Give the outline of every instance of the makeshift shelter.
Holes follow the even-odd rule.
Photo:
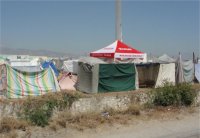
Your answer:
[[[179,55],[179,56],[177,60],[176,71],[176,83],[191,82],[193,82],[194,78],[194,64],[192,60],[184,61],[183,62],[180,54]]]
[[[59,85],[61,90],[76,90],[77,76],[70,73],[66,73],[62,74],[62,75],[59,81]]]
[[[66,60],[68,61],[64,61],[62,69],[66,72],[69,72],[73,74],[77,74],[78,66],[78,60]]]
[[[179,53],[179,56],[177,60],[176,67],[176,81],[177,85],[178,83],[182,83],[185,82],[184,74],[183,71],[183,67],[181,55]]]
[[[200,81],[200,63],[196,64],[195,65],[195,77],[198,81],[199,83]]]
[[[50,92],[55,92],[60,91],[60,89],[56,78],[53,70],[51,69],[53,68],[48,68],[39,72],[26,72],[20,71],[11,67],[11,66],[4,64],[0,66],[0,90],[3,95],[8,98],[21,98],[25,96],[35,96],[44,94]]]
[[[174,84],[175,84],[175,63],[169,63],[167,64],[160,64],[160,66],[158,76],[155,87],[162,87],[164,82],[166,82],[166,81],[171,83]]]
[[[139,85],[141,87],[150,87],[154,88],[158,87],[162,87],[163,83],[167,81],[167,82],[171,82],[171,83],[175,84],[175,63],[147,63],[145,64],[136,64],[137,69],[138,73]]]
[[[42,68],[45,69],[49,68],[50,66],[52,68],[56,76],[60,75],[59,74],[59,73],[56,67],[52,61],[44,61],[42,64]]]
[[[107,92],[124,91],[134,90],[139,87],[137,87],[137,72],[134,63],[124,64],[108,64],[100,60],[96,62],[91,62],[91,60],[88,61],[88,63],[85,59],[80,61],[78,65],[78,90],[89,93]],[[96,60],[93,57],[92,61]]]
[[[138,73],[139,86],[140,88],[145,87],[155,87],[156,81],[158,77],[158,75],[160,64],[158,63],[148,63],[146,64],[136,64],[136,66]]]
[[[118,40],[113,43],[101,49],[90,53],[90,56],[93,57],[108,59],[113,59],[114,62],[124,62],[122,61],[129,62],[139,63],[142,62],[147,62],[147,57],[146,53],[144,53],[129,46],[122,42]],[[128,61],[126,60],[129,59]]]
[[[184,74],[185,82],[190,82],[188,83],[193,82],[194,78],[194,64],[192,60],[187,60],[189,61],[184,61],[183,64],[183,70]]]

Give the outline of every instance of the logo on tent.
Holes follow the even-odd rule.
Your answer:
[[[127,48],[119,48],[119,50],[129,50],[129,51],[133,49]]]

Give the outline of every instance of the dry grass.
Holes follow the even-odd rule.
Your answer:
[[[52,121],[55,126],[55,124],[63,128],[70,127],[75,128],[79,130],[83,130],[87,128],[96,128],[97,126],[106,122],[108,123],[109,121],[109,123],[114,122],[109,118],[105,118],[100,115],[102,114],[96,113],[88,113],[82,114],[72,115],[68,112],[64,112],[62,113],[56,118]]]
[[[191,107],[191,108],[188,109],[188,113],[192,114],[196,112],[196,110],[195,109]]]
[[[16,129],[26,130],[26,128],[28,125],[28,123],[26,121],[22,120],[16,120],[15,118],[9,117],[6,117],[2,118],[2,119],[0,123],[0,133],[7,132],[9,132]]]
[[[200,84],[198,83],[194,83],[192,86],[192,88],[196,90],[200,90]]]
[[[17,138],[18,136],[18,135],[16,131],[13,131],[6,133],[2,135],[0,132],[0,137],[3,138]]]
[[[50,129],[54,131],[57,131],[58,130],[58,126],[55,122],[51,122],[49,126]]]
[[[17,132],[16,131],[12,131],[10,132],[5,136],[8,138],[17,138],[18,136]]]
[[[139,105],[131,105],[124,111],[118,111],[111,109],[107,109],[103,112],[101,113],[97,113],[93,112],[81,114],[73,115],[68,111],[64,111],[59,114],[58,117],[52,118],[49,124],[49,128],[54,131],[56,131],[60,129],[61,128],[65,128],[67,127],[76,129],[80,131],[84,131],[86,129],[94,129],[102,126],[103,125],[109,125],[111,126],[117,124],[124,125],[128,125],[131,123],[136,123],[141,120],[143,120],[147,121],[152,119],[161,120],[177,119],[181,119],[185,114],[191,114],[197,112],[196,108],[190,107],[156,107],[152,109],[146,109]],[[5,136],[13,137],[17,136],[16,132],[12,131],[16,129],[21,129],[26,127],[23,123],[19,121],[12,118],[5,118],[3,122],[3,119],[1,123],[1,132],[7,132]]]
[[[141,107],[138,105],[130,105],[127,110],[123,111],[120,111],[112,109],[106,109],[104,112],[100,113],[93,112],[77,114],[78,115],[73,115],[67,111],[63,112],[58,115],[58,117],[53,119],[50,124],[50,128],[54,130],[58,130],[56,126],[59,126],[63,128],[70,127],[74,128],[81,131],[85,129],[92,129],[96,128],[101,125],[106,124],[112,125],[117,123],[120,124],[124,124],[122,125],[128,124],[129,121],[135,116],[139,116],[140,114]]]
[[[170,120],[183,118],[185,115],[192,114],[198,112],[197,108],[195,107],[175,107],[172,106],[168,107],[156,107],[152,109],[145,109],[142,114],[140,119],[149,120],[153,119],[160,120],[164,120],[162,121],[167,120],[165,121]]]
[[[140,111],[142,110],[142,106],[140,105],[136,105],[132,104],[128,107],[129,108],[122,113],[126,114],[135,115],[140,115]]]

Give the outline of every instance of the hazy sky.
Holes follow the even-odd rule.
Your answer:
[[[15,0],[1,0],[1,46],[13,48],[42,49],[46,49],[61,52],[85,53],[97,50],[115,41],[115,1],[87,1],[85,0],[73,1],[61,0],[63,1],[43,0],[34,1],[28,0],[28,2]],[[197,54],[199,54],[200,45],[199,26],[200,17],[199,12],[200,2],[197,0],[178,0],[174,1],[158,0],[154,1],[148,0],[143,1],[127,0],[122,1],[122,24],[123,42],[139,50],[156,55],[160,55],[164,53],[171,55],[177,55],[179,51],[185,55],[192,55],[193,50]]]

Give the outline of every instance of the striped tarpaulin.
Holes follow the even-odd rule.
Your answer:
[[[23,72],[13,68],[7,65],[6,67],[7,69],[7,92],[6,96],[9,98],[21,98],[25,96],[35,96],[44,94],[50,92],[55,92],[60,91],[60,89],[57,80],[53,71],[51,68],[48,68],[39,72]]]

